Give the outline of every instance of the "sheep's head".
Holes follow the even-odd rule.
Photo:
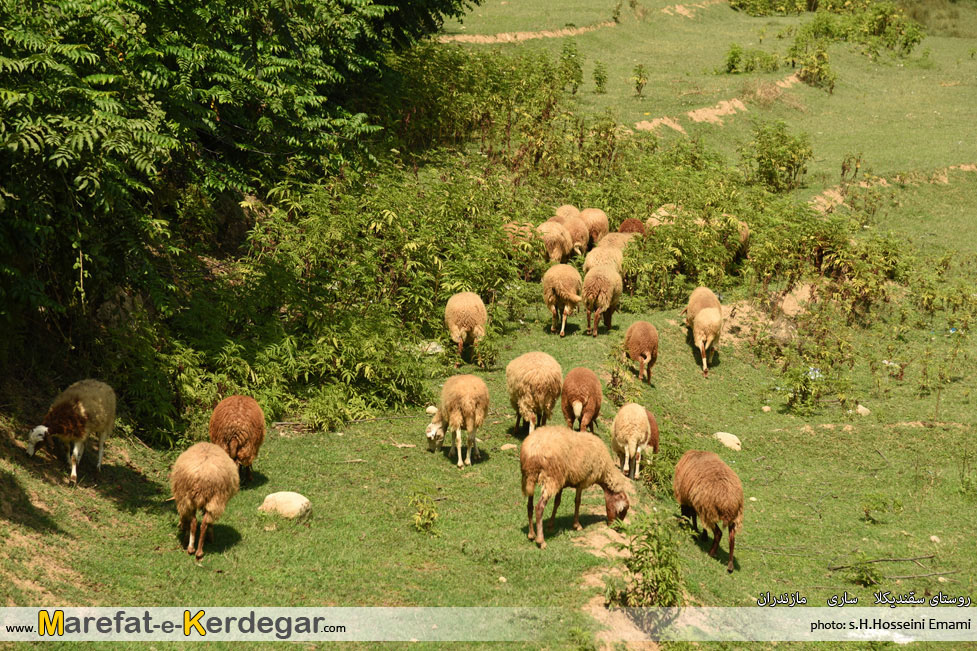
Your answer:
[[[428,452],[436,452],[440,447],[445,437],[445,431],[439,413],[438,408],[434,406],[429,406],[426,410],[428,414],[432,415],[432,421],[427,425],[426,432],[426,436],[428,444]]]
[[[27,452],[29,456],[33,456],[35,453],[38,446],[46,443],[49,430],[47,426],[41,425],[34,428],[29,435],[28,439]]]
[[[608,523],[611,524],[617,519],[624,519],[628,513],[630,502],[626,492],[615,493],[605,489],[605,501]]]

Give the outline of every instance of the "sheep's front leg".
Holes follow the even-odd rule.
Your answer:
[[[583,528],[579,520],[579,513],[581,501],[582,493],[582,489],[576,489],[575,502],[574,515],[573,528],[578,531]]]
[[[462,440],[461,429],[462,428],[458,427],[455,433],[455,440],[457,451],[457,465],[459,468],[463,468],[464,464],[462,457]]]
[[[627,447],[625,447],[624,454],[624,459],[622,467],[622,471],[626,476],[629,472],[630,464],[630,453]]]
[[[187,554],[194,554],[195,550],[195,537],[197,529],[197,521],[196,514],[195,512],[190,520],[189,533],[189,540],[187,548]]]
[[[70,478],[72,482],[77,482],[77,469],[84,450],[84,440],[79,440],[74,443],[70,457],[71,469],[71,474]]]
[[[555,521],[556,513],[559,507],[561,500],[562,494],[562,490],[557,492],[554,499],[554,503],[550,519],[549,518],[548,528],[552,531],[555,527]]]
[[[640,479],[640,469],[641,449],[639,448],[636,453],[634,458],[634,462],[635,470],[634,479]]]
[[[549,497],[544,486],[540,499],[535,508],[536,532],[536,536],[535,540],[540,549],[545,549],[546,545],[544,535],[543,525],[542,521],[546,503]]]

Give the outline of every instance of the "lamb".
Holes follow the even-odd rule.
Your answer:
[[[609,232],[609,222],[607,216],[602,209],[588,208],[580,212],[579,217],[584,222],[588,229],[590,236],[590,241],[596,246],[599,241]]]
[[[568,259],[573,251],[573,241],[569,232],[563,225],[553,221],[546,221],[537,228],[545,247],[549,261],[559,263]]]
[[[639,381],[647,378],[650,383],[651,369],[657,361],[659,341],[658,331],[654,325],[646,321],[637,321],[630,326],[625,334],[624,345],[630,358],[639,363]]]
[[[560,336],[565,336],[565,329],[567,317],[572,314],[581,300],[580,296],[582,283],[579,272],[572,266],[565,264],[557,264],[549,268],[544,275],[542,281],[544,300],[552,315],[551,332],[555,332],[557,321],[561,319]]]
[[[686,316],[686,324],[691,330],[692,339],[696,349],[700,352],[704,377],[708,377],[707,354],[708,350],[708,361],[711,362],[721,333],[723,321],[720,302],[714,293],[706,287],[698,287],[693,291],[687,306],[683,311]]]
[[[596,426],[602,402],[602,387],[599,379],[593,371],[584,367],[578,367],[571,370],[566,376],[563,382],[561,401],[562,411],[568,427],[574,429],[575,422],[579,420],[579,431],[586,429],[593,433]]]
[[[619,249],[623,251],[637,234],[632,232],[633,233],[609,233],[602,238],[598,244],[598,247],[611,247]]]
[[[449,378],[444,384],[441,395],[440,406],[428,406],[427,413],[433,416],[426,430],[429,451],[434,452],[442,447],[445,437],[445,426],[454,433],[454,446],[457,450],[457,466],[471,465],[472,453],[477,461],[479,459],[476,434],[478,429],[483,424],[489,410],[489,391],[484,381],[473,375],[459,375]],[[461,431],[464,427],[468,434],[468,451],[463,463],[461,454],[462,444]]]
[[[516,411],[516,432],[520,430],[523,421],[529,422],[529,434],[538,426],[544,425],[551,413],[553,405],[560,396],[562,385],[562,370],[558,362],[546,353],[536,351],[526,353],[512,360],[506,367],[506,380],[511,405]]]
[[[590,237],[589,230],[586,224],[577,216],[558,216],[553,217],[549,220],[560,224],[566,228],[571,237],[573,251],[578,254],[583,254],[587,249]]]
[[[680,505],[683,516],[691,517],[693,530],[698,532],[697,517],[703,520],[703,532],[708,540],[708,529],[713,528],[714,540],[709,555],[715,557],[722,534],[719,522],[724,523],[729,533],[729,558],[726,570],[731,573],[734,567],[734,548],[736,531],[742,529],[744,499],[742,486],[737,474],[714,453],[700,450],[688,450],[676,465],[673,483],[673,494]]]
[[[590,251],[586,256],[583,268],[584,275],[592,268],[606,264],[614,266],[618,273],[621,273],[623,265],[623,251],[617,248],[598,246]]]
[[[249,483],[253,478],[252,465],[258,454],[265,435],[265,416],[259,404],[252,397],[240,395],[231,395],[220,401],[213,411],[209,425],[209,435],[210,441],[225,450],[230,458],[237,463],[242,479],[245,474]]]
[[[171,488],[180,519],[180,532],[189,530],[188,554],[195,554],[197,561],[203,557],[204,540],[209,526],[222,516],[228,502],[239,490],[239,467],[220,446],[206,442],[201,442],[193,445],[179,456],[173,466],[170,477]],[[202,510],[199,532],[197,537],[197,510]],[[194,551],[195,537],[198,543]],[[212,529],[209,536],[213,539]]]
[[[599,437],[558,426],[549,426],[537,429],[526,438],[521,447],[520,456],[523,495],[527,497],[528,538],[535,541],[541,550],[546,547],[542,522],[545,506],[550,497],[555,497],[553,509],[549,524],[551,529],[555,524],[555,515],[559,506],[563,489],[569,487],[576,488],[573,529],[582,530],[579,513],[582,491],[595,483],[604,490],[608,524],[626,517],[630,505],[627,493],[630,484],[615,464],[606,446]],[[535,508],[535,528],[533,498],[537,482],[542,484],[540,499]]]
[[[471,343],[476,346],[479,340],[485,336],[488,317],[484,303],[478,294],[471,292],[460,292],[450,297],[446,305],[444,319],[452,340],[457,343],[458,354],[461,358],[464,344]],[[460,367],[461,359],[455,365]]]
[[[583,290],[583,299],[587,312],[587,330],[592,333],[593,338],[597,336],[598,324],[602,314],[604,318],[605,328],[609,330],[611,326],[613,313],[617,309],[623,288],[623,281],[621,276],[610,264],[596,267],[588,271],[584,279]],[[591,332],[591,317],[593,312],[593,328]]]
[[[645,226],[640,220],[633,218],[629,218],[623,221],[618,230],[619,233],[636,233],[643,236],[645,233]]]
[[[647,410],[642,406],[635,403],[627,403],[621,407],[614,419],[612,439],[612,451],[617,457],[623,472],[628,474],[629,478],[634,479],[640,478],[640,459],[643,448],[648,445],[651,439],[650,421]]]
[[[109,384],[93,379],[86,379],[74,383],[57,396],[44,418],[43,423],[32,430],[29,436],[27,450],[28,456],[33,456],[39,444],[51,449],[54,437],[66,443],[70,448],[71,482],[77,482],[77,468],[90,435],[98,434],[98,448],[97,471],[101,470],[106,440],[112,431],[116,414],[116,396]]]

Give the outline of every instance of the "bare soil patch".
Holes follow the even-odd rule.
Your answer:
[[[440,36],[438,40],[443,43],[452,43],[450,42],[477,44],[489,44],[512,43],[541,38],[559,38],[578,35],[604,28],[610,28],[618,25],[613,20],[603,22],[587,26],[549,30],[511,32],[488,35],[462,34]]]
[[[724,2],[726,0],[705,0],[702,2],[684,5],[679,4],[668,6],[661,9],[661,12],[667,15],[674,16],[676,15],[691,19],[695,18],[698,11]]]
[[[950,173],[955,171],[970,172],[977,172],[977,164],[958,164],[942,168],[930,173],[924,173],[914,172],[894,175],[891,181],[882,177],[871,177],[858,181],[855,185],[861,188],[890,187],[894,184],[919,185],[924,183],[940,185],[948,185],[951,181]],[[841,206],[847,205],[845,201],[849,185],[845,186],[840,185],[826,189],[820,194],[812,198],[809,203],[814,209],[826,215]]]

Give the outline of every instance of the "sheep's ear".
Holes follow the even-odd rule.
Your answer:
[[[439,409],[435,406],[432,405],[427,407],[426,412],[427,414],[432,415],[436,414],[438,410]]]

